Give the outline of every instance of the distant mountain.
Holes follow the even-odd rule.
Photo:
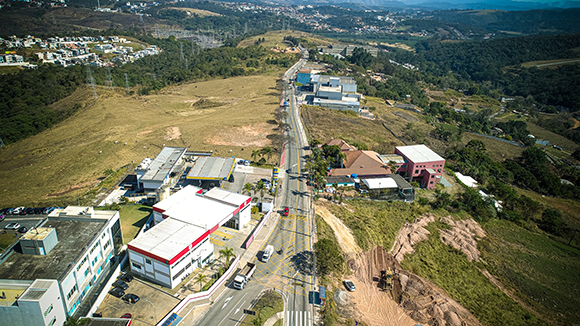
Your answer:
[[[354,4],[362,5],[363,7],[372,8],[382,7],[389,8],[397,8],[406,9],[411,8],[443,10],[456,9],[491,9],[515,11],[538,9],[569,8],[580,7],[580,0],[572,1],[560,1],[550,2],[534,1],[492,0],[448,0],[444,1],[424,0],[331,0],[270,0],[273,2],[290,5],[341,5],[345,7],[350,7]]]

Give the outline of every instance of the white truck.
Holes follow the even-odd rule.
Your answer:
[[[252,276],[256,268],[256,265],[252,263],[248,262],[246,265],[234,279],[233,286],[237,289],[242,290],[247,283],[248,283]]]
[[[273,253],[274,252],[274,248],[272,245],[268,245],[263,252],[262,257],[262,261],[267,263]]]

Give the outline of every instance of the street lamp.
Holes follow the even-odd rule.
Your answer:
[[[155,305],[147,299],[145,299],[143,300],[151,304],[153,307],[154,308],[155,320],[154,324],[157,324],[157,320],[156,309]]]

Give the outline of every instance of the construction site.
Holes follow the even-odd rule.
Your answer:
[[[430,232],[423,227],[437,218],[433,214],[427,214],[404,226],[397,235],[393,248],[389,251],[377,245],[366,253],[359,247],[347,226],[330,212],[325,205],[318,205],[315,213],[331,226],[333,230],[348,267],[353,275],[345,276],[355,281],[357,291],[349,292],[343,291],[341,287],[336,287],[334,295],[338,314],[344,318],[351,318],[372,325],[414,325],[418,324],[429,325],[482,325],[473,315],[449,296],[446,292],[430,281],[402,268],[400,264],[405,254],[414,252],[413,245],[427,238]],[[470,245],[464,240],[471,236],[475,235],[477,230],[470,231],[471,223],[463,221],[461,231],[455,223],[451,231],[466,235],[465,239],[455,242]],[[443,218],[451,223],[450,218]],[[455,239],[448,235],[448,239]]]

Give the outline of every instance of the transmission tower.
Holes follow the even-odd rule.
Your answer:
[[[129,74],[125,73],[126,89],[127,93],[128,92],[130,91],[129,86],[128,79],[128,75]]]
[[[107,88],[111,89],[115,87],[113,87],[113,82],[111,72],[109,67],[107,67],[106,72],[106,84]]]
[[[248,26],[247,22],[245,22],[244,29],[244,34],[247,34],[248,32]]]
[[[94,79],[91,72],[90,67],[91,66],[87,66],[87,83],[90,84],[93,92],[93,98],[96,99],[98,98],[95,87]]]
[[[189,59],[185,58],[185,69],[188,70],[188,60]]]
[[[180,46],[181,52],[180,57],[182,62],[184,59],[183,48],[183,44],[184,43],[180,42]]]
[[[5,145],[1,137],[0,138],[0,148],[4,147]]]

